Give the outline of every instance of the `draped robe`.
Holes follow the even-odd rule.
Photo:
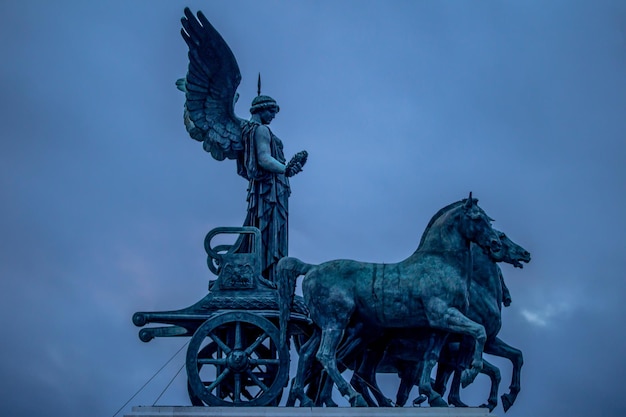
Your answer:
[[[261,231],[262,243],[261,254],[262,274],[264,278],[274,282],[274,271],[277,261],[288,255],[288,198],[290,194],[290,188],[288,178],[282,173],[275,173],[267,171],[259,165],[255,137],[255,133],[260,124],[250,121],[243,126],[242,140],[244,149],[238,160],[238,173],[249,181],[247,196],[248,205],[246,218],[243,225],[256,227]],[[286,161],[284,156],[282,142],[268,128],[270,135],[270,148],[271,156],[279,162],[285,165]],[[247,237],[239,251],[249,251],[251,247],[251,240]]]

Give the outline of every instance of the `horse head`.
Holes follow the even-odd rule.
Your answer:
[[[527,263],[531,261],[531,254],[525,249],[511,240],[505,233],[495,230],[502,244],[502,249],[497,253],[489,252],[489,255],[492,260],[496,262],[504,262],[513,265],[514,267],[523,268],[522,262]]]
[[[462,221],[461,228],[461,232],[466,239],[477,244],[482,248],[497,256],[499,255],[502,249],[502,244],[496,232],[491,225],[492,219],[485,213],[483,209],[478,206],[478,199],[472,198],[472,194],[470,191],[469,198],[464,200],[460,206],[463,212],[461,217]]]

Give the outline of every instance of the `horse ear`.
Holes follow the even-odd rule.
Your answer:
[[[472,207],[473,203],[472,193],[470,190],[469,197],[465,202],[464,208],[466,209],[470,209]]]

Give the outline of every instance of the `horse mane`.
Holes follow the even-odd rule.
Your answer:
[[[465,203],[468,199],[465,199],[452,203],[442,208],[436,213],[432,217],[426,227],[421,237],[418,247],[416,251],[420,250],[423,245],[426,236],[433,224],[445,213]]]

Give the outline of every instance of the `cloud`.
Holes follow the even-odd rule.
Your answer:
[[[524,309],[520,310],[522,315],[529,323],[542,327],[550,326],[555,321],[571,312],[572,306],[567,303],[560,303],[555,305],[551,304],[546,305],[542,308],[534,310]]]

